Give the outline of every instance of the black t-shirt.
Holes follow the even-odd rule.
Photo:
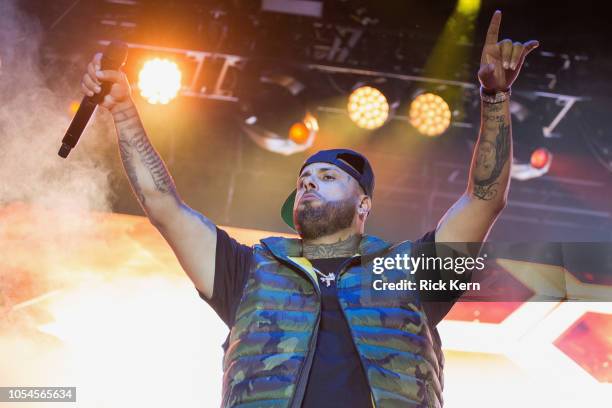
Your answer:
[[[328,286],[319,279],[322,299],[321,308],[321,319],[315,352],[302,407],[331,408],[341,407],[362,408],[368,408],[372,407],[366,376],[351,336],[349,328],[338,301],[335,281]],[[311,260],[312,266],[327,275],[332,272],[337,276],[337,271],[347,258],[331,258],[329,259],[317,259]]]
[[[355,408],[371,407],[370,395],[365,374],[350,334],[350,330],[338,302],[334,283],[328,287],[319,280],[322,295],[321,320],[312,367],[302,407],[307,408],[315,407],[320,408],[347,406]],[[208,299],[201,291],[199,296],[206,301],[229,327],[233,325],[236,312],[248,275],[253,256],[253,249],[236,241],[221,229],[217,229],[217,239],[214,286],[212,299]],[[431,326],[434,326],[448,313],[454,302],[424,302],[424,308]],[[430,231],[414,243],[413,257],[417,252],[430,256],[435,256],[435,231]],[[345,258],[310,260],[314,267],[326,274],[337,271]]]

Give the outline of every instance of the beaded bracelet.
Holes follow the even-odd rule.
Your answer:
[[[485,92],[484,88],[481,85],[480,90],[480,96],[482,101],[491,104],[496,104],[501,103],[509,99],[512,90],[508,89],[507,91],[497,91],[493,94]]]

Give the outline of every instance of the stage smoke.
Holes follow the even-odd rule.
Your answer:
[[[79,148],[68,161],[57,157],[56,151],[70,119],[66,109],[72,99],[81,96],[79,89],[80,75],[75,75],[75,71],[86,67],[63,67],[66,72],[49,72],[48,64],[42,64],[40,44],[44,31],[39,22],[19,9],[17,1],[3,0],[0,4],[0,178],[0,209],[6,209],[12,205],[26,205],[32,208],[32,217],[37,217],[36,207],[53,211],[59,215],[55,220],[39,219],[40,229],[35,233],[43,240],[54,240],[60,234],[64,239],[71,237],[78,242],[80,231],[89,227],[83,224],[79,212],[110,211],[110,167],[103,159],[116,144],[108,115],[97,114],[96,123],[86,130],[87,134]],[[0,219],[0,243],[4,238],[2,224],[10,223],[10,211],[5,211],[5,216]],[[61,93],[52,90],[47,84],[54,84],[55,88],[62,89]],[[70,250],[70,241],[66,241],[66,250]]]
[[[91,218],[81,215],[110,211],[110,167],[105,159],[117,145],[107,115],[98,115],[97,123],[89,129],[78,149],[67,161],[57,156],[57,147],[69,123],[70,117],[66,109],[70,101],[81,96],[79,89],[80,76],[75,72],[84,70],[85,66],[65,64],[61,72],[50,72],[49,64],[43,63],[40,41],[44,34],[44,29],[38,21],[19,9],[18,1],[0,0],[0,333],[4,334],[1,340],[0,350],[13,350],[6,344],[14,341],[22,345],[24,354],[30,356],[33,362],[42,352],[41,345],[20,341],[22,333],[32,333],[32,327],[18,326],[11,318],[11,310],[18,304],[56,289],[87,280],[91,273],[63,267],[60,259],[73,256],[80,243],[95,234],[97,225]],[[29,364],[5,353],[0,355],[0,359],[13,375],[24,380],[20,385],[27,385],[33,372]],[[13,250],[27,244],[26,254],[38,267],[25,270],[19,266],[25,261]],[[13,228],[25,219],[34,226],[26,231]],[[63,91],[56,93],[48,84]]]

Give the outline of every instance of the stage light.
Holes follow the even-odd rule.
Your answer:
[[[388,101],[384,94],[378,89],[374,87],[365,85],[357,88],[350,95],[347,107],[349,116],[354,123],[361,128],[368,129],[375,129],[380,127],[388,120],[390,112],[390,106]]]
[[[176,63],[166,59],[155,58],[146,62],[140,72],[138,85],[141,94],[150,104],[166,104],[175,98],[181,87],[181,73]]]
[[[437,136],[443,133],[449,127],[451,119],[451,114],[449,106],[443,98],[432,93],[424,93],[419,95],[411,102],[409,110],[409,121],[417,130],[420,133],[427,136]]]
[[[462,14],[467,15],[473,15],[477,14],[480,8],[481,4],[481,0],[458,0],[456,8],[456,11]]]
[[[435,44],[431,51],[421,72],[421,76],[432,78],[451,78],[468,83],[472,81],[472,74],[470,69],[464,69],[472,59],[471,44],[477,43],[474,30],[478,27],[477,20],[482,0],[457,0],[455,8],[447,20],[437,39]],[[458,117],[466,114],[463,110],[465,99],[464,89],[459,86],[449,86],[444,95],[444,100],[458,112]]]
[[[296,143],[300,144],[304,143],[307,139],[310,132],[306,126],[303,122],[295,122],[290,129],[289,134],[289,138]]]
[[[273,152],[285,155],[289,155],[306,150],[312,145],[319,129],[318,122],[310,113],[306,113],[303,121],[294,123],[286,136],[282,136],[253,123],[249,124],[246,120],[242,128],[247,135],[259,146],[264,149]]]
[[[312,145],[319,129],[317,120],[308,110],[301,94],[307,87],[292,74],[284,70],[276,70],[271,72],[253,73],[241,79],[246,81],[238,87],[240,108],[244,118],[242,129],[257,145],[269,151],[285,155],[289,155],[306,150]]]
[[[550,164],[552,155],[548,149],[544,148],[538,148],[532,152],[530,160],[531,166],[537,169],[542,169],[546,167]]]
[[[511,169],[511,177],[523,181],[543,176],[549,171],[552,161],[553,155],[548,149],[540,147],[534,150],[531,155],[529,163],[520,163],[514,160]]]

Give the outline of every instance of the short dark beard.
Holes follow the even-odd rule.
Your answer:
[[[349,198],[339,201],[328,201],[317,207],[313,207],[311,202],[305,202],[303,206],[298,208],[294,217],[294,223],[303,240],[312,240],[338,232],[351,226],[357,210],[353,198]]]

